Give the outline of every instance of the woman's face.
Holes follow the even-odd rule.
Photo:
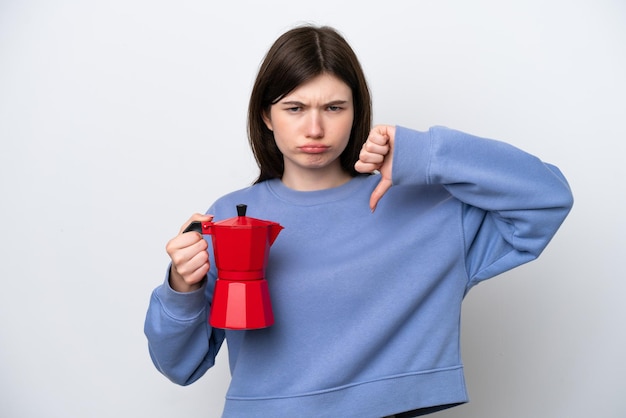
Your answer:
[[[264,120],[268,128],[273,131],[275,141],[284,158],[284,173],[283,178],[295,175],[324,174],[334,174],[343,175],[339,158],[349,141],[354,115],[352,92],[349,86],[333,75],[322,74],[299,86],[271,107],[269,113],[264,115]]]

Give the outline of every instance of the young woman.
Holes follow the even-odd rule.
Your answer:
[[[144,326],[155,366],[172,381],[184,385],[194,382],[212,366],[223,341],[227,338],[232,378],[223,412],[223,417],[349,417],[418,416],[467,402],[459,342],[461,303],[468,290],[478,283],[538,257],[571,209],[572,195],[560,170],[508,144],[440,127],[421,132],[398,126],[381,125],[370,129],[371,109],[370,96],[360,64],[346,41],[333,28],[304,26],[286,32],[271,47],[261,67],[251,95],[248,123],[250,143],[261,172],[254,185],[219,198],[204,215],[194,214],[166,246],[172,262],[165,282],[154,290]],[[191,221],[231,218],[237,203],[248,204],[248,216],[275,221],[285,227],[271,249],[267,272],[275,320],[271,328],[237,331],[212,328],[207,322],[216,274],[210,242],[195,232],[181,233]]]

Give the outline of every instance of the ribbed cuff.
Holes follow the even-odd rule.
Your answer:
[[[157,298],[160,300],[164,310],[173,318],[179,320],[190,320],[196,318],[204,310],[207,303],[205,295],[206,287],[206,280],[200,288],[191,292],[178,292],[171,288],[169,281],[170,270],[171,266],[168,267],[164,283],[159,287],[155,291]]]

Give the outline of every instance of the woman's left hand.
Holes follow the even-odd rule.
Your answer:
[[[360,152],[359,159],[355,165],[356,171],[363,173],[371,173],[377,170],[381,173],[381,180],[372,193],[370,199],[370,207],[373,212],[376,208],[378,202],[392,185],[392,166],[395,131],[395,126],[385,125],[377,125],[371,130],[369,135]]]

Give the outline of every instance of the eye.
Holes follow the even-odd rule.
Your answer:
[[[337,112],[341,110],[342,108],[340,106],[334,105],[330,105],[326,108],[330,111],[333,112]]]

